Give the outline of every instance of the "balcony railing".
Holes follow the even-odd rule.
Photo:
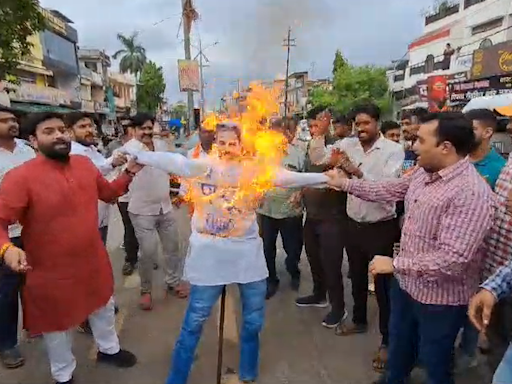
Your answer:
[[[428,25],[443,19],[447,17],[455,14],[459,12],[459,4],[449,4],[445,6],[440,6],[436,13],[431,14],[425,17],[425,25]]]

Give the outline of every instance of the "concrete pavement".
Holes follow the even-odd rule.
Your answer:
[[[372,329],[366,334],[344,338],[335,336],[333,331],[323,328],[320,323],[327,310],[298,308],[294,305],[295,293],[290,290],[282,261],[283,255],[280,250],[281,289],[275,297],[268,302],[266,327],[262,335],[261,348],[261,376],[258,384],[370,384],[376,377],[371,368],[371,360],[379,342],[377,307],[374,298],[370,298],[369,319]],[[187,302],[164,294],[161,271],[155,272],[159,287],[155,292],[155,306],[152,312],[142,312],[137,307],[139,279],[137,275],[125,278],[120,273],[125,253],[119,248],[122,236],[122,227],[117,211],[112,216],[109,234],[109,248],[116,277],[116,299],[121,309],[117,322],[123,347],[137,353],[139,364],[132,369],[122,370],[96,365],[94,358],[94,344],[91,336],[76,334],[74,349],[78,364],[75,376],[77,384],[164,384],[168,371],[171,352],[178,333]],[[23,341],[21,347],[27,359],[25,368],[13,371],[0,370],[0,384],[52,384],[43,344],[40,339]],[[217,328],[215,315],[206,324],[198,352],[199,356],[190,379],[190,384],[215,384],[217,341]],[[484,384],[489,382],[480,375],[478,370],[457,379],[458,384]],[[303,256],[302,269],[304,278],[300,293],[310,293],[311,283],[307,262]],[[186,214],[184,208],[180,213],[180,226],[186,235]],[[228,346],[231,351],[226,358],[230,362],[235,348]],[[350,288],[348,282],[346,291],[350,296]]]

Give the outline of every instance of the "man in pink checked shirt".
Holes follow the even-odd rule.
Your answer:
[[[418,155],[418,169],[403,178],[377,182],[349,179],[342,172],[330,171],[331,185],[367,201],[389,202],[405,200],[405,220],[403,224],[399,255],[394,259],[376,255],[369,268],[373,274],[395,274],[396,280],[390,291],[391,303],[389,359],[386,374],[376,383],[383,384],[403,384],[418,359],[428,374],[428,384],[453,384],[452,359],[455,339],[465,319],[469,299],[478,287],[483,258],[482,242],[492,223],[494,208],[492,190],[466,158],[472,147],[474,139],[472,123],[460,113],[431,114],[420,127],[414,149]]]

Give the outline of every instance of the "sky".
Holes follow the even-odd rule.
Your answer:
[[[312,79],[330,77],[335,50],[339,48],[351,64],[389,65],[392,60],[401,58],[406,54],[408,44],[423,33],[423,13],[432,4],[432,0],[196,0],[194,4],[200,16],[192,31],[192,44],[197,46],[201,37],[203,47],[219,42],[203,51],[209,60],[209,67],[204,68],[207,106],[211,108],[218,104],[222,95],[235,89],[237,79],[241,79],[243,86],[254,80],[270,80],[284,76],[286,65],[286,50],[282,45],[290,25],[297,45],[291,49],[290,71],[309,71]],[[177,59],[184,58],[183,37],[180,27],[181,0],[93,0],[81,1],[59,0],[41,0],[42,7],[58,10],[75,22],[74,26],[79,32],[79,47],[103,49],[111,55],[121,47],[116,37],[119,32],[128,35],[135,31],[140,31],[140,42],[146,49],[148,58],[164,68],[166,83],[166,95],[170,102],[186,100],[186,94],[179,92],[177,76]],[[198,50],[193,47],[191,55],[196,56]],[[112,69],[118,69],[115,62]]]

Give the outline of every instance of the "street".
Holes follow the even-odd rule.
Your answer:
[[[290,289],[282,261],[283,252],[280,246],[280,262],[281,288],[277,295],[268,302],[266,323],[261,342],[261,374],[258,384],[369,384],[378,376],[371,370],[371,360],[379,342],[377,308],[374,296],[370,298],[369,319],[372,329],[366,334],[344,338],[335,336],[333,331],[323,328],[320,324],[326,309],[297,308],[294,303],[295,295]],[[137,307],[139,279],[136,274],[127,278],[120,275],[125,253],[120,247],[122,236],[122,226],[117,210],[112,211],[108,245],[116,277],[116,300],[121,310],[116,319],[123,347],[132,351],[138,356],[139,362],[133,369],[122,370],[96,365],[94,344],[91,337],[76,333],[74,349],[78,364],[75,376],[76,384],[163,384],[167,375],[172,350],[181,325],[182,317],[186,307],[186,301],[165,295],[160,271],[156,272],[160,286],[155,291],[154,309],[150,312],[142,312]],[[7,371],[0,367],[0,384],[51,384],[48,362],[43,345],[40,339],[22,341],[21,348],[27,360],[25,367],[14,371]],[[198,353],[198,357],[190,379],[190,384],[215,384],[217,346],[217,333],[216,316],[212,316],[205,327]],[[476,369],[457,379],[458,384],[482,384],[486,382]],[[304,278],[300,293],[308,293],[311,286],[311,280],[306,259],[304,254],[301,265]],[[227,345],[225,357],[229,364],[234,349]],[[181,229],[184,225],[186,210],[180,208]],[[348,301],[350,294],[349,287],[346,291]],[[415,379],[414,384],[422,382]]]

